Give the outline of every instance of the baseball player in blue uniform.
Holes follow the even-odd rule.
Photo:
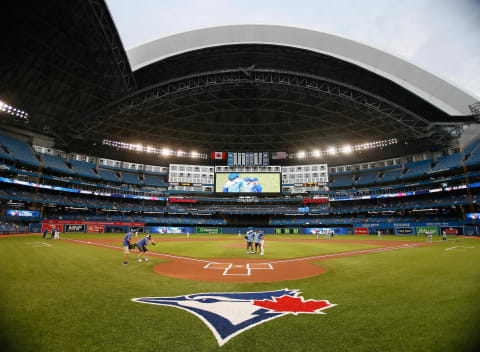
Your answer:
[[[236,193],[241,192],[244,180],[239,177],[241,176],[237,173],[230,173],[228,177],[228,181],[225,184],[223,188],[223,192],[231,192]]]
[[[262,191],[262,187],[259,182],[258,177],[257,179],[256,177],[252,179],[253,185],[254,185],[252,189],[253,192],[256,192],[261,193]]]
[[[254,185],[252,181],[253,180],[248,177],[246,178],[244,178],[243,191],[244,192],[253,192],[253,189]]]
[[[139,240],[136,244],[139,251],[140,252],[138,257],[137,260],[138,262],[142,261],[142,256],[144,256],[146,252],[147,251],[146,247],[151,239],[151,234],[150,234]],[[143,261],[147,261],[149,259],[145,257],[143,259]],[[152,241],[151,241],[152,245],[156,245],[155,244],[152,239]]]
[[[253,249],[253,243],[255,234],[254,229],[253,227],[249,227],[247,230],[247,234],[246,234],[245,238],[247,241],[247,254],[253,254],[255,253]]]

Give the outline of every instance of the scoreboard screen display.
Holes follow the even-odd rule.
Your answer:
[[[281,193],[281,180],[280,173],[237,173],[234,172],[230,173],[215,173],[215,193],[246,193],[250,194],[257,193]]]

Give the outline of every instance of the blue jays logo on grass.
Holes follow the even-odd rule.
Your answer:
[[[296,290],[283,289],[274,291],[233,293],[203,293],[172,297],[153,297],[135,298],[131,301],[149,304],[171,306],[185,310],[199,317],[211,330],[221,346],[235,336],[257,325],[288,314],[298,315],[299,313],[324,314],[322,310],[336,306],[327,300],[309,300],[305,301],[303,297],[299,297],[300,291]]]

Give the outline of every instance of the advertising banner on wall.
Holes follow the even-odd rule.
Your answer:
[[[145,228],[145,232],[148,233],[170,234],[181,234],[192,233],[192,228],[190,227],[173,227],[153,226],[146,226]]]
[[[463,227],[455,227],[451,226],[453,227],[441,227],[440,230],[440,235],[443,235],[444,232],[447,236],[449,236],[464,235]]]
[[[85,225],[65,225],[64,228],[64,232],[85,232]]]
[[[11,209],[7,209],[6,212],[6,216],[11,216],[30,217],[39,217],[40,215],[40,211],[23,210]]]
[[[52,231],[55,228],[57,231],[62,232],[63,232],[63,225],[59,224],[43,224],[42,227],[42,234],[45,230],[46,228],[48,232]]]
[[[369,233],[369,229],[367,228],[362,227],[358,228],[354,228],[354,234],[357,235],[368,235]]]
[[[144,223],[130,222],[123,222],[101,221],[89,221],[69,220],[44,220],[43,224],[74,224],[95,225],[99,225],[128,226],[144,226]]]
[[[415,235],[415,228],[413,227],[395,227],[395,234],[398,235]]]
[[[417,234],[420,235],[428,235],[430,234],[434,236],[438,235],[438,228],[436,227],[416,227]]]
[[[305,234],[323,235],[327,234],[344,235],[348,234],[348,229],[346,228],[305,228],[303,232]]]
[[[276,228],[275,230],[275,234],[298,234],[300,233],[300,229],[298,228]]]
[[[221,234],[222,232],[222,228],[216,227],[196,227],[196,233],[205,234]]]
[[[104,231],[104,226],[102,225],[87,225],[87,232],[90,233],[103,233]]]

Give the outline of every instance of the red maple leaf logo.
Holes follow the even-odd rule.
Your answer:
[[[321,310],[335,306],[335,304],[331,304],[328,300],[315,300],[311,299],[305,302],[303,297],[294,297],[287,295],[285,295],[279,298],[273,297],[273,301],[269,300],[254,300],[252,304],[277,312],[285,312],[292,313],[296,315],[300,313],[316,313],[325,314]]]

